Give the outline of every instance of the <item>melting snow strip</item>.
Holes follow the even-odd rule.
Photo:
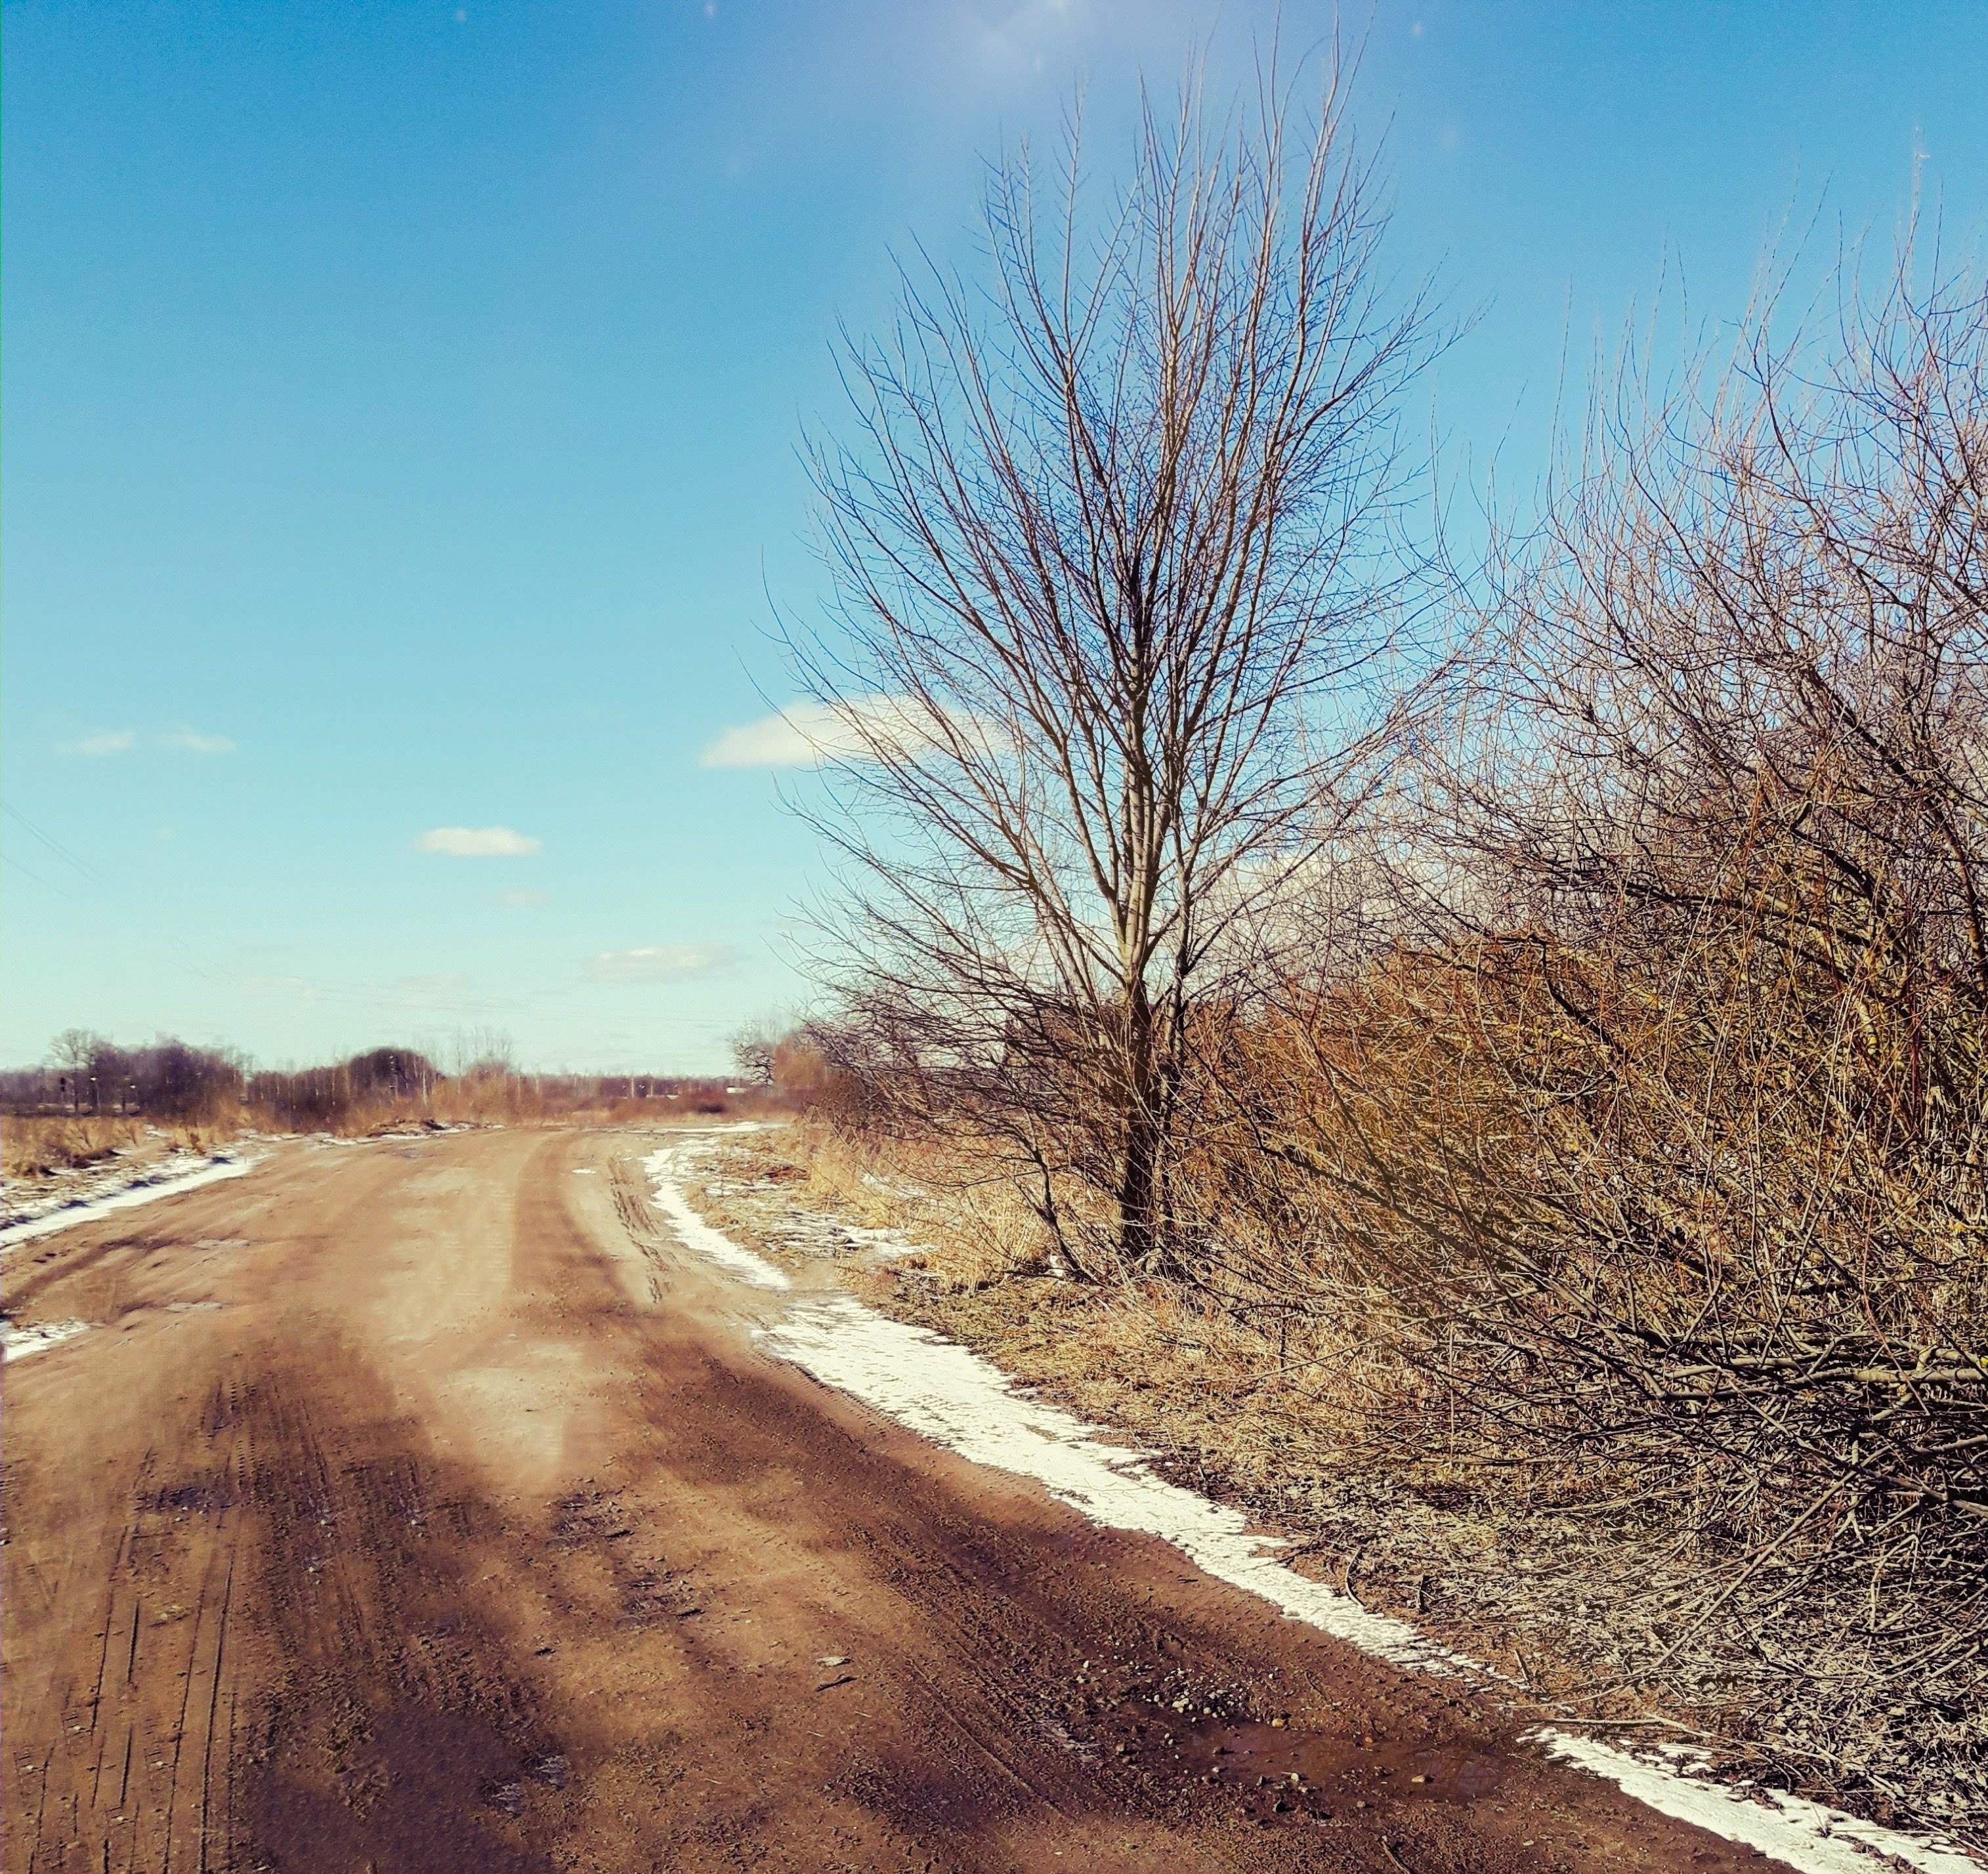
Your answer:
[[[1299,1575],[1277,1558],[1283,1539],[1250,1531],[1243,1513],[1171,1483],[1152,1470],[1145,1453],[1118,1444],[1070,1413],[1027,1398],[989,1361],[929,1330],[892,1320],[847,1297],[796,1302],[779,1324],[757,1331],[766,1347],[829,1385],[972,1461],[1038,1481],[1052,1496],[1104,1527],[1151,1535],[1172,1545],[1208,1574],[1270,1602],[1284,1613],[1399,1667],[1503,1681],[1503,1674],[1430,1639],[1405,1621],[1367,1610],[1352,1596]],[[1873,1851],[1930,1874],[1983,1874],[1982,1863],[1949,1844],[1890,1829],[1779,1791],[1737,1789],[1706,1779],[1702,1753],[1670,1746],[1653,1758],[1548,1727],[1528,1734],[1551,1757],[1608,1780],[1651,1808],[1775,1858],[1807,1874],[1871,1874]],[[782,1270],[714,1229],[690,1207],[678,1180],[692,1163],[717,1150],[709,1136],[656,1152],[644,1161],[658,1205],[689,1247],[757,1286],[778,1290],[791,1286]]]
[[[181,1175],[161,1178],[142,1178],[107,1195],[71,1204],[51,1213],[0,1229],[0,1254],[25,1242],[100,1219],[106,1216],[214,1183],[245,1175],[262,1161],[257,1157],[218,1157],[198,1170]]]
[[[776,1265],[737,1244],[707,1223],[689,1204],[678,1180],[696,1156],[708,1156],[712,1147],[687,1143],[662,1147],[644,1160],[644,1170],[651,1177],[655,1201],[687,1245],[755,1286],[783,1290],[790,1287],[789,1278]]]
[[[1354,1597],[1297,1574],[1274,1557],[1277,1539],[1250,1532],[1244,1514],[1169,1482],[1152,1470],[1144,1451],[1105,1443],[1099,1430],[1059,1408],[1028,1399],[991,1362],[928,1329],[895,1322],[847,1297],[796,1304],[784,1322],[760,1333],[771,1349],[821,1379],[973,1461],[1036,1479],[1054,1497],[1104,1527],[1155,1535],[1175,1545],[1206,1572],[1271,1602],[1290,1618],[1303,1620],[1400,1666],[1448,1673],[1472,1670],[1471,1663],[1430,1641],[1405,1622],[1364,1609]]]
[[[1648,1807],[1814,1874],[1872,1874],[1871,1849],[1932,1874],[1980,1874],[1980,1862],[1956,1849],[1893,1831],[1790,1795],[1765,1791],[1766,1803],[1689,1772],[1705,1761],[1701,1754],[1682,1747],[1658,1747],[1671,1762],[1652,1761],[1598,1740],[1547,1728],[1529,1734],[1552,1757],[1608,1779]]]
[[[19,1327],[0,1316],[0,1361],[12,1362],[52,1347],[87,1331],[89,1323],[71,1320]]]

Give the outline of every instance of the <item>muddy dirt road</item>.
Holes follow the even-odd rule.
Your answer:
[[[1594,1778],[1541,1761],[1455,1681],[1404,1676],[1196,1572],[1157,1541],[1100,1531],[1024,1482],[943,1454],[754,1349],[756,1296],[684,1249],[649,1205],[637,1136],[516,1130],[280,1150],[253,1174],[23,1246],[5,1262],[7,1306],[26,1319],[86,1321],[90,1331],[6,1368],[4,1407],[4,1867],[29,1874],[222,1869],[1726,1869],[1763,1859],[1642,1808]]]

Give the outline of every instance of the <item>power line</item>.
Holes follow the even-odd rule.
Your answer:
[[[14,858],[12,854],[0,853],[0,863],[3,863],[62,897],[73,901],[72,894]]]
[[[102,883],[100,876],[66,847],[46,832],[10,802],[0,802],[0,809],[39,841],[93,883]]]

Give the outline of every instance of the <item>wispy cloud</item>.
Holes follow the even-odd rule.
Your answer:
[[[450,1013],[496,1012],[515,1008],[519,1005],[515,998],[489,994],[477,988],[472,978],[459,972],[447,971],[401,978],[380,991],[380,1000],[387,1007],[413,1011]]]
[[[929,711],[909,697],[877,695],[832,704],[799,701],[752,723],[727,728],[702,752],[699,765],[707,768],[784,768],[816,766],[834,759],[863,759],[872,753],[878,739],[909,752],[934,742],[934,718]]]
[[[117,730],[99,728],[90,731],[73,741],[57,745],[58,752],[66,755],[90,757],[110,756],[127,751],[136,745],[136,734],[129,729]]]
[[[323,999],[325,992],[321,986],[303,978],[286,975],[252,975],[244,979],[242,988],[250,994],[274,996],[300,1002],[316,1002]]]
[[[236,752],[237,744],[228,736],[207,734],[184,725],[147,738],[147,745],[163,749],[205,756],[218,756]],[[138,745],[140,737],[134,730],[96,728],[73,741],[57,745],[58,751],[64,755],[94,757],[110,756],[130,751]]]
[[[702,974],[726,967],[735,959],[730,947],[719,944],[651,945],[599,953],[587,962],[585,973],[589,981],[599,984],[623,985],[658,983]]]
[[[525,856],[539,853],[542,842],[501,826],[475,829],[448,826],[428,830],[414,842],[418,851],[458,856]]]
[[[551,902],[551,893],[540,890],[527,889],[503,891],[497,894],[497,903],[510,909],[542,907]]]
[[[481,991],[471,978],[459,972],[438,972],[398,978],[389,983],[363,982],[330,987],[304,978],[292,975],[255,975],[244,978],[243,987],[248,993],[312,1005],[330,1000],[381,1010],[433,1014],[476,1014],[509,1011],[520,1006],[516,999]]]

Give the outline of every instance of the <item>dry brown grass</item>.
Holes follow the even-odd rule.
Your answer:
[[[90,1165],[137,1143],[143,1132],[140,1121],[86,1117],[19,1116],[0,1115],[0,1168],[8,1180],[45,1176],[55,1171]]]
[[[4,1176],[9,1180],[33,1179],[98,1164],[118,1153],[154,1156],[175,1151],[209,1152],[230,1141],[245,1129],[240,1114],[226,1115],[202,1123],[154,1123],[136,1118],[8,1115],[0,1116],[0,1141],[4,1141]]]

